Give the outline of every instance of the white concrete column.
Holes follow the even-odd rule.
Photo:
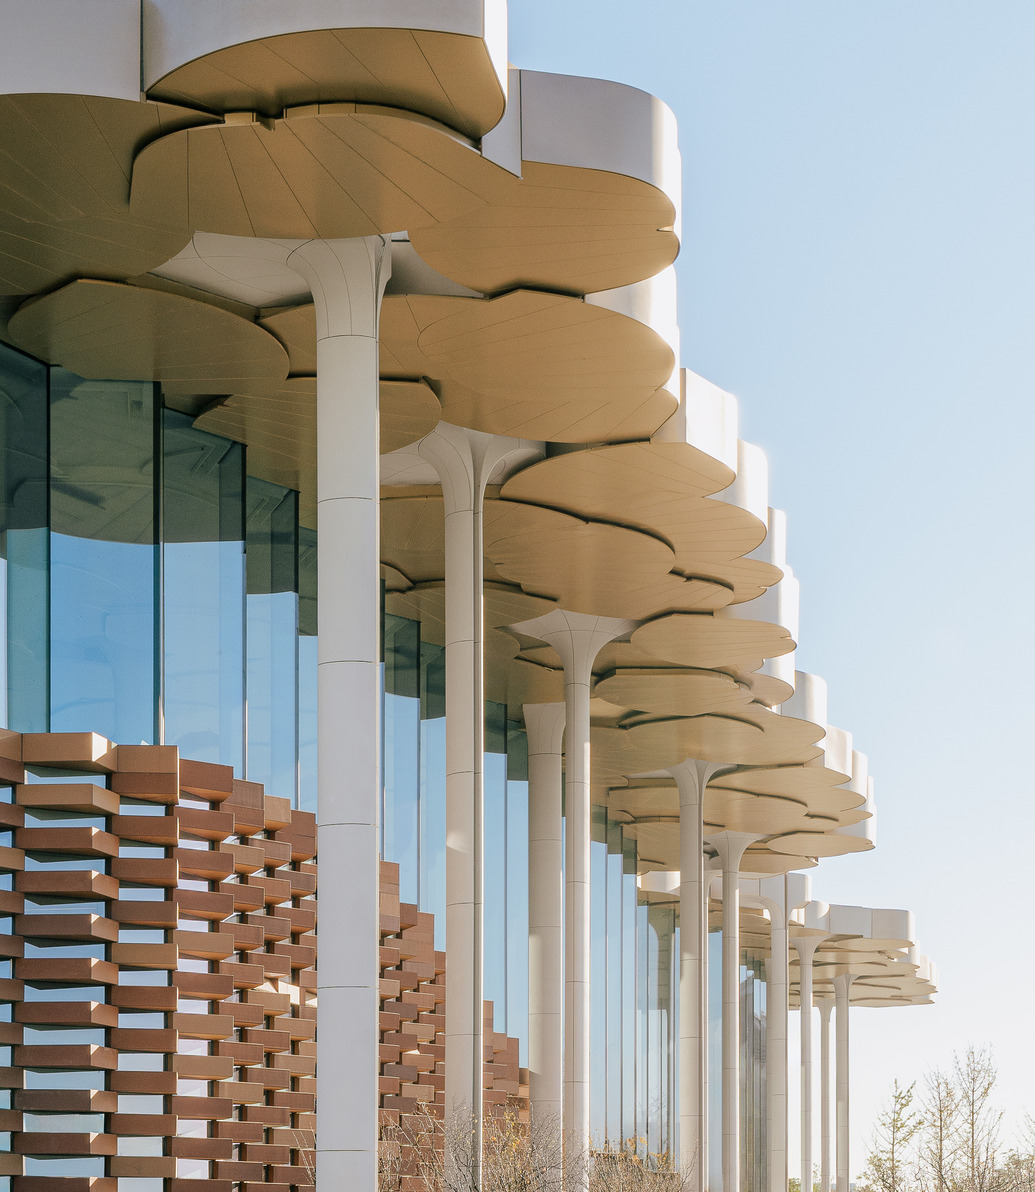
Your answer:
[[[832,1167],[831,1106],[831,1064],[830,1025],[833,999],[828,996],[816,1000],[820,1021],[820,1167],[821,1171],[820,1182],[821,1192],[830,1192]]]
[[[637,623],[620,619],[597,617],[556,609],[540,617],[512,626],[520,633],[538,638],[553,646],[564,665],[566,731],[565,762],[565,956],[564,1105],[563,1121],[566,1143],[582,1152],[588,1148],[590,1128],[590,875],[591,810],[590,799],[590,700],[593,664],[603,644],[630,633]],[[588,1173],[582,1178],[582,1186],[587,1186]]]
[[[379,862],[378,815],[380,786],[379,429],[378,321],[381,298],[391,267],[388,237],[373,236],[348,240],[305,242],[286,255],[287,263],[309,283],[316,307],[319,558],[318,725],[318,844],[321,863],[321,955],[319,973],[317,1178],[327,1186],[374,1192],[377,1187],[379,1016]]]
[[[705,970],[707,947],[707,910],[704,879],[703,803],[708,781],[721,767],[715,764],[689,758],[669,770],[678,785],[680,806],[680,912],[678,1088],[678,1153],[681,1166],[690,1172],[690,1192],[705,1192],[704,1143],[706,1128],[705,1084],[707,1039]]]
[[[771,918],[771,942],[770,955],[765,962],[766,984],[766,1077],[767,1099],[767,1179],[769,1192],[783,1192],[787,1187],[787,1093],[788,964],[787,949],[787,924],[782,915]]]
[[[539,1128],[560,1137],[563,1108],[563,892],[562,835],[562,748],[565,714],[564,703],[524,704],[523,711],[528,743],[529,826],[529,1024],[528,1049],[530,1111]]]
[[[482,1097],[484,1079],[483,854],[484,677],[483,668],[483,498],[486,484],[505,470],[509,457],[528,455],[528,443],[441,423],[417,447],[418,454],[433,464],[442,485],[445,529],[446,881],[446,921],[445,1102],[447,1115],[463,1120],[459,1132],[466,1137],[468,1118],[471,1125],[471,1170],[476,1179],[480,1170]]]
[[[721,1088],[721,1073],[712,1073],[709,1046],[710,1012],[710,993],[709,904],[716,885],[721,878],[716,857],[709,856],[705,859],[703,901],[704,944],[702,962],[702,1012],[704,1027],[702,1066],[702,1133],[700,1149],[703,1187],[706,1192],[711,1186],[710,1152],[711,1144],[711,1115],[710,1082],[718,1080]]]
[[[800,1044],[801,1068],[801,1192],[812,1192],[813,1168],[813,1035],[813,956],[822,937],[806,936],[793,939],[799,956]]]
[[[749,845],[760,838],[757,834],[723,831],[710,836],[709,841],[717,850],[722,866],[722,1162],[724,1192],[740,1192],[740,995],[739,868],[744,853]]]
[[[850,1044],[849,1027],[850,1001],[850,988],[855,978],[853,974],[845,973],[834,977],[836,1012],[836,1150],[837,1192],[849,1192],[850,1184],[849,1051]]]
[[[769,1192],[787,1192],[788,1093],[787,1072],[788,998],[788,948],[786,903],[770,910],[771,941],[770,954],[766,961],[766,1053],[767,1103],[767,1171]]]

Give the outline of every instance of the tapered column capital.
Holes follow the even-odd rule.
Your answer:
[[[460,511],[473,511],[480,508],[486,485],[493,482],[500,483],[521,466],[542,455],[542,446],[533,441],[486,433],[442,422],[416,445],[416,453],[434,466],[442,487],[446,515]]]
[[[834,976],[832,983],[834,988],[835,998],[839,1006],[843,1001],[846,1007],[847,1007],[851,986],[856,978],[855,974],[848,972],[843,972]]]
[[[556,755],[561,752],[565,725],[565,704],[561,702],[550,703],[524,704],[522,708],[527,739],[529,756]]]
[[[703,801],[705,791],[709,782],[715,775],[728,768],[722,764],[689,757],[676,765],[669,768],[668,772],[676,782],[680,795],[680,806],[692,806]]]
[[[284,256],[285,263],[308,282],[314,299],[318,340],[341,335],[378,338],[380,302],[391,273],[390,237],[381,235],[346,239],[305,241],[291,248]],[[271,246],[284,242],[270,241]]]
[[[567,682],[589,683],[595,658],[602,647],[609,642],[626,636],[637,627],[638,621],[589,615],[557,608],[539,617],[510,626],[516,631],[526,636],[538,638],[552,646],[561,657]]]
[[[706,842],[715,849],[724,871],[735,871],[739,869],[744,853],[751,844],[763,838],[758,834],[735,831],[721,831],[708,836]]]
[[[805,874],[793,872],[782,875],[742,880],[741,899],[747,905],[759,907],[768,911],[772,923],[781,923],[786,930],[794,913],[810,901],[810,878]]]

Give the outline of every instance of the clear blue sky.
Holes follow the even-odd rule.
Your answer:
[[[940,967],[941,991],[935,1008],[858,1012],[854,1019],[854,1169],[860,1168],[873,1115],[894,1075],[909,1081],[969,1042],[995,1045],[1004,1107],[1035,1110],[1030,999],[1035,973],[1028,916],[1033,821],[1032,696],[1035,579],[1028,507],[1033,481],[1035,278],[1035,69],[1035,5],[1024,0],[511,0],[511,58],[518,66],[619,79],[660,95],[678,115],[684,170],[683,250],[678,264],[683,363],[739,397],[742,434],[770,454],[771,500],[789,514],[791,562],[803,584],[799,666],[828,678],[831,719],[854,733],[877,781],[878,851],[813,869],[814,891],[825,900],[912,908],[923,946]]]

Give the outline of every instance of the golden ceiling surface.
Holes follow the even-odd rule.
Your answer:
[[[419,254],[437,271],[473,289],[488,293],[524,287],[537,287],[587,294],[620,287],[653,277],[675,260],[679,246],[674,227],[676,212],[669,197],[647,182],[605,171],[523,161],[521,180],[510,176],[501,183],[501,194],[488,205],[445,223],[416,230],[410,239]]]
[[[641,625],[632,635],[631,642],[646,652],[681,666],[711,668],[741,665],[753,671],[767,658],[777,657],[794,650],[795,643],[785,629],[767,622],[692,613],[673,613]]]
[[[475,138],[491,129],[503,115],[505,97],[485,43],[479,38],[437,31],[383,28],[321,29],[278,35],[220,49],[179,67],[158,80],[149,90],[150,98],[223,111],[253,110],[272,117],[295,105],[344,100],[370,104],[384,104],[424,114]]]
[[[134,157],[149,142],[186,126],[210,123],[212,116],[160,103],[140,103],[85,95],[0,95],[0,294],[32,294],[84,275],[116,280],[153,269],[178,252],[189,237],[184,229],[170,229],[160,207],[132,214],[128,200]]]
[[[663,388],[672,376],[675,360],[671,347],[649,327],[627,316],[562,295],[520,290],[484,302],[458,299],[455,313],[423,327],[418,346],[432,364],[432,375],[444,374],[456,387],[444,386],[442,396],[445,419],[492,433],[569,442],[640,438],[653,433],[678,407],[678,400]]]
[[[303,525],[316,527],[316,376],[291,376],[275,387],[246,396],[235,395],[203,413],[195,421],[196,427],[249,445],[249,469],[260,478],[300,491],[299,517]],[[440,419],[441,409],[433,391],[423,382],[380,381],[380,449],[383,454],[414,443],[432,431]]]
[[[751,694],[727,675],[712,670],[667,668],[661,669],[627,667],[614,670],[598,679],[594,685],[594,693],[621,707],[668,716],[691,716],[746,707],[751,701]]]
[[[288,355],[277,340],[257,324],[220,308],[172,293],[98,280],[76,281],[23,305],[10,319],[8,333],[15,345],[49,362],[59,364],[86,378],[117,380],[156,380],[170,393],[228,393],[250,384],[263,388],[285,380],[288,369]]]
[[[131,205],[135,212],[160,209],[174,226],[221,234],[278,238],[345,238],[423,227],[483,205],[500,170],[449,129],[413,112],[336,102],[289,110],[282,119],[266,120],[244,113],[230,114],[223,123],[180,131],[150,143],[134,163]]]
[[[503,580],[529,594],[555,602],[570,610],[605,616],[634,617],[645,605],[645,595],[668,576],[673,554],[662,541],[633,530],[596,522],[586,522],[555,510],[491,498],[485,500],[483,526],[487,578]],[[435,489],[425,495],[403,487],[385,490],[382,502],[382,558],[414,583],[444,578],[444,523],[441,496]]]
[[[573,441],[647,437],[674,412],[678,401],[663,387],[672,375],[673,351],[655,332],[638,321],[565,295],[518,291],[491,300],[439,295],[387,295],[383,300],[380,321],[380,366],[383,379],[431,379],[440,399],[443,420],[486,432],[536,439]],[[312,304],[267,314],[261,321],[289,350],[292,372],[315,372],[316,336]]]
[[[674,550],[677,569],[684,574],[719,583],[730,591],[729,603],[752,598],[781,577],[780,569],[764,562],[739,558],[762,543],[767,529],[755,516],[735,505],[708,497],[733,481],[730,468],[688,444],[641,442],[602,447],[548,458],[517,473],[503,486],[504,497],[548,505],[581,516],[637,527],[664,539]]]

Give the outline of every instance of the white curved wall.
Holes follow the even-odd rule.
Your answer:
[[[7,94],[44,93],[93,95],[140,101],[140,0],[0,0],[0,92]]]
[[[715,385],[687,369],[679,369],[678,373],[680,405],[675,414],[662,425],[652,437],[653,441],[686,443],[718,460],[735,473],[737,468],[739,411],[736,399]]]
[[[768,506],[768,463],[764,451],[756,445],[740,440],[737,450],[736,478],[727,488],[715,494],[715,498],[736,506],[752,514],[767,527],[767,534],[760,546],[750,553],[749,557],[758,557],[782,567],[784,555],[779,550],[780,537],[779,532],[780,527],[771,521]],[[776,548],[780,557],[770,557]]]
[[[506,89],[507,59],[507,12],[505,0],[397,0],[389,7],[380,0],[178,0],[143,0],[143,83],[145,91],[171,71],[208,53],[265,37],[323,29],[346,28],[407,28],[464,35],[484,39],[502,88]],[[73,0],[82,6],[85,0]]]
[[[828,692],[825,680],[811,673],[796,671],[794,681],[795,690],[793,695],[781,705],[781,713],[791,717],[808,721],[827,729]]]
[[[584,300],[587,305],[594,305],[632,318],[649,327],[669,345],[677,362],[680,354],[679,331],[677,320],[677,281],[674,267],[670,266],[651,278],[622,287],[587,294]],[[674,368],[672,376],[666,386],[673,394],[678,393],[678,369]]]
[[[660,99],[638,89],[612,81],[522,70],[521,77],[522,153],[523,160],[607,171],[639,179],[659,188],[675,204],[678,235],[681,186],[681,167],[675,115]]]

